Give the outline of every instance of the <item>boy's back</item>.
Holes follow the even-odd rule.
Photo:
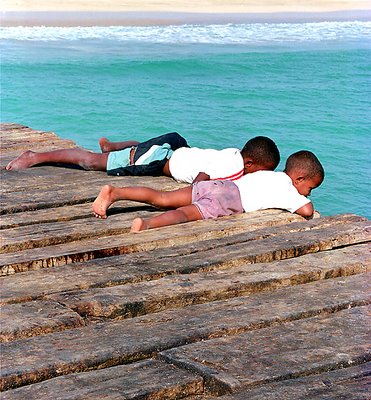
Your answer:
[[[265,171],[258,171],[244,176],[235,182],[239,189],[243,208],[245,212],[254,211],[263,209],[276,208],[285,209],[291,212],[294,212],[311,201],[308,198],[300,194],[294,186],[290,177],[285,172]]]
[[[257,136],[247,141],[242,150],[235,148],[228,148],[221,150],[193,148],[180,148],[174,151],[168,163],[170,176],[180,182],[192,183],[195,179],[200,180],[237,180],[245,174],[261,170],[274,170],[279,163],[280,159],[279,151],[273,140],[264,136]]]
[[[222,150],[208,149],[202,149],[195,147],[187,148],[183,147],[174,151],[169,161],[169,168],[172,177],[179,182],[192,183],[199,173],[202,172],[210,176],[211,180],[234,180],[243,176],[244,172],[244,162],[239,149],[235,148],[227,148]]]

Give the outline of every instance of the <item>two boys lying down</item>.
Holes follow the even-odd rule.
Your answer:
[[[313,189],[317,188],[322,182],[324,178],[324,170],[320,162],[312,152],[304,150],[295,153],[288,157],[284,171],[280,172],[273,171],[279,163],[279,153],[276,146],[265,146],[265,155],[261,151],[261,146],[254,152],[254,145],[247,156],[242,150],[239,155],[242,160],[242,170],[227,176],[220,172],[226,164],[215,161],[217,157],[208,159],[205,149],[203,170],[196,166],[200,164],[192,157],[187,158],[189,166],[183,166],[187,176],[181,177],[177,181],[193,182],[188,186],[174,191],[161,191],[146,187],[116,187],[106,184],[101,190],[93,205],[93,213],[98,218],[107,218],[106,211],[115,202],[119,200],[130,200],[145,203],[160,208],[169,210],[159,215],[147,219],[135,218],[132,223],[131,232],[136,232],[148,229],[188,222],[197,220],[214,218],[246,212],[272,208],[284,209],[310,219],[313,215],[314,209],[308,197]],[[174,158],[179,148],[170,159],[170,167]],[[268,142],[270,138],[256,137],[262,140]],[[201,155],[203,150],[197,149]],[[169,175],[175,178],[174,174]]]
[[[117,200],[130,200],[146,203],[162,209],[170,209],[161,215],[146,219],[138,218],[133,220],[131,232],[203,219],[207,219],[270,208],[279,208],[294,212],[306,218],[312,218],[314,209],[308,197],[312,190],[320,185],[324,178],[324,170],[320,162],[312,152],[304,150],[294,153],[288,158],[283,172],[273,172],[280,162],[280,155],[277,146],[270,138],[259,136],[250,139],[241,150],[234,148],[218,150],[189,147],[185,139],[176,132],[172,132],[141,143],[132,140],[123,142],[111,142],[104,138],[100,139],[101,153],[94,153],[80,148],[56,150],[40,153],[29,151],[23,153],[7,165],[6,170],[16,170],[28,168],[42,163],[55,164],[61,163],[77,165],[84,169],[106,171],[110,175],[134,175],[169,176],[180,182],[190,183],[191,185],[181,189],[166,192],[144,187],[128,187],[118,188],[107,184],[102,188],[93,205],[93,214],[99,218],[106,218],[106,211]]]

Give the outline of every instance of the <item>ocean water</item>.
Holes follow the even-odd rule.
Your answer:
[[[220,148],[227,147],[242,147],[249,138],[258,135],[270,136],[280,148],[282,161],[278,169],[282,171],[287,155],[304,148],[313,151],[324,165],[326,176],[323,185],[312,192],[311,200],[322,215],[353,213],[371,218],[370,195],[371,109],[371,22],[352,21],[291,24],[247,24],[134,27],[93,27],[87,28],[35,27],[0,28],[1,58],[1,121],[21,123],[36,129],[55,132],[62,137],[73,139],[81,146],[98,152],[98,140],[102,135],[114,140],[143,140],[170,131],[179,131],[192,146]]]

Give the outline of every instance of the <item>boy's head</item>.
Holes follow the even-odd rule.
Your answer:
[[[311,151],[301,150],[289,156],[286,162],[284,173],[290,176],[294,185],[300,194],[305,196],[309,196],[312,189],[314,189],[320,185],[324,179],[324,170],[319,160]]]
[[[258,136],[249,140],[245,145],[241,151],[242,156],[244,161],[244,174],[255,172],[261,170],[274,170],[278,165],[280,161],[280,154],[278,149],[274,141],[267,137],[262,136]]]

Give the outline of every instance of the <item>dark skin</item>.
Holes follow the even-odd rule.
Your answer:
[[[294,170],[296,171],[286,172],[292,180],[294,186],[295,186],[299,193],[307,197],[310,195],[312,190],[316,188],[322,183],[322,179],[319,177],[308,177],[305,172]],[[310,202],[305,205],[294,212],[301,216],[308,219],[312,218],[314,211],[313,204]],[[270,170],[269,167],[256,164],[255,165],[251,159],[245,162],[245,174],[255,172],[261,170]],[[206,180],[210,180],[210,176],[202,172],[198,174],[198,175],[194,181],[195,182]]]
[[[87,170],[107,171],[107,160],[110,151],[115,151],[138,145],[138,141],[111,142],[106,138],[101,138],[99,142],[102,153],[95,153],[80,148],[64,149],[38,153],[31,151],[26,151],[9,163],[6,167],[7,170],[19,170],[28,168],[40,164],[47,163],[56,164],[60,163],[65,164],[77,165]],[[241,153],[244,161],[244,174],[255,172],[261,170],[274,170],[274,166],[257,164],[252,158]],[[200,172],[192,183],[210,180],[210,176],[204,172]],[[172,177],[169,166],[169,159],[163,167],[163,176]],[[133,163],[133,155],[130,153],[130,159],[132,165]]]
[[[114,203],[119,200],[130,200],[137,201],[152,205],[164,209],[172,209],[159,215],[147,219],[137,218],[133,221],[131,231],[136,232],[147,229],[155,228],[183,223],[191,221],[201,220],[202,216],[196,206],[192,202],[192,185],[172,191],[165,192],[146,187],[129,187],[119,188],[105,184],[93,205],[93,213],[98,218],[107,218],[106,210]],[[307,196],[310,194],[311,190],[319,186],[322,181],[319,177],[304,177],[301,172],[296,170],[286,174],[291,178],[293,184],[300,194]],[[310,202],[294,212],[306,218],[311,218],[314,211],[312,203]]]
[[[319,186],[322,182],[322,178],[318,176],[311,177],[307,176],[305,172],[299,170],[295,170],[289,172],[285,171],[292,180],[293,184],[300,194],[307,197],[311,194],[311,191]],[[314,211],[313,204],[310,202],[305,205],[294,212],[308,219],[312,218]]]

